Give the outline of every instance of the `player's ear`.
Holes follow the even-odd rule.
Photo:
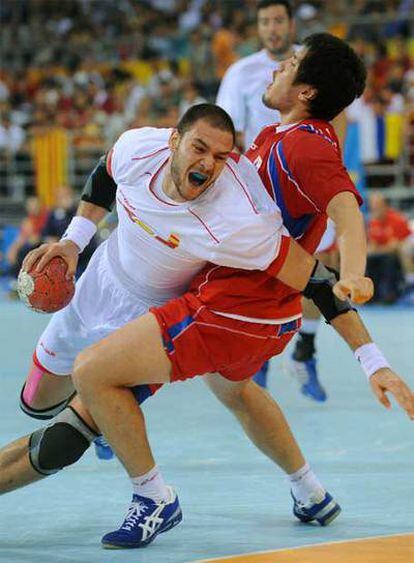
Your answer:
[[[180,136],[177,130],[175,129],[174,129],[170,136],[169,141],[169,149],[170,147],[171,151],[175,151],[177,149],[179,142]]]
[[[314,99],[317,95],[317,90],[316,88],[309,85],[305,85],[301,90],[299,93],[298,97],[300,101],[305,102],[309,102]]]

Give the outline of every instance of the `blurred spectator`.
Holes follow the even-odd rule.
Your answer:
[[[218,80],[215,67],[215,60],[212,53],[211,44],[212,35],[211,28],[205,25],[198,28],[191,33],[188,50],[188,57],[191,75],[199,87],[201,95],[209,100],[213,97],[217,89],[218,84]]]
[[[197,86],[195,82],[190,80],[184,84],[182,94],[182,98],[179,105],[179,118],[191,107],[194,105],[199,104],[206,102],[205,98],[204,98],[199,94]]]
[[[26,215],[22,220],[19,233],[17,237],[8,250],[7,257],[10,267],[10,275],[16,279],[22,264],[24,258],[29,251],[37,247],[41,242],[41,234],[47,218],[47,212],[43,209],[39,199],[33,196],[26,199]]]
[[[62,186],[57,189],[56,196],[56,205],[48,214],[44,225],[41,232],[41,236],[42,242],[55,242],[59,240],[66,230],[77,211],[78,203],[72,188],[66,186]],[[97,246],[96,238],[94,238],[85,249],[79,258],[77,274],[79,276],[84,270]]]
[[[0,116],[0,153],[4,154],[8,157],[14,156],[22,146],[25,140],[25,132],[23,128],[13,123],[12,122],[9,114],[5,113]]]
[[[393,303],[400,297],[404,288],[404,273],[401,258],[405,248],[405,244],[411,233],[408,222],[404,215],[389,206],[385,199],[381,194],[374,192],[369,197],[370,218],[368,224],[368,251],[367,274],[373,280],[375,287],[374,301],[379,301],[387,303]]]
[[[239,57],[237,51],[237,47],[240,40],[240,37],[236,27],[230,19],[222,27],[217,30],[213,36],[211,44],[212,52],[215,58],[215,62],[216,76],[221,80],[229,66],[233,64]]]
[[[152,94],[147,94],[142,100],[140,104],[137,119],[133,126],[139,126],[150,125],[160,127],[170,127],[174,125],[178,116],[178,105],[180,100],[179,87],[179,83],[170,71],[164,70],[159,73],[157,83],[152,85]]]
[[[47,215],[46,221],[41,232],[41,237],[44,242],[55,242],[59,240],[66,230],[71,220],[76,213],[77,207],[77,202],[73,190],[67,186],[62,186],[57,188],[56,193],[56,205]]]
[[[60,126],[68,130],[72,151],[71,162],[77,189],[96,154],[107,149],[126,127],[148,125],[171,126],[186,106],[203,100],[214,101],[222,73],[232,61],[254,54],[259,48],[256,27],[257,0],[122,0],[118,2],[91,0],[51,0],[21,1],[5,0],[0,7],[0,23],[2,30],[0,85],[0,115],[7,115],[10,125],[0,124],[0,156],[7,154],[3,147],[20,147],[5,167],[0,165],[0,191],[17,199],[33,191],[35,162],[27,148],[33,136]],[[318,0],[295,0],[290,4],[297,9],[296,26],[298,38],[327,29],[353,41],[353,45],[371,70],[369,87],[353,119],[359,128],[360,152],[370,186],[400,185],[403,181],[414,187],[414,65],[412,45],[414,0],[337,0],[333,2]],[[250,76],[236,90],[244,92],[251,83]],[[377,165],[392,164],[384,177]],[[408,143],[397,142],[403,129]],[[293,26],[289,43],[295,40]],[[250,100],[255,94],[250,92],[245,99]],[[257,117],[253,121],[261,129]],[[10,133],[10,126],[18,129]]]
[[[296,13],[297,29],[297,39],[302,42],[306,37],[312,34],[317,33],[325,32],[326,28],[324,24],[320,21],[320,15],[314,5],[307,3],[303,3],[305,4],[301,4]]]

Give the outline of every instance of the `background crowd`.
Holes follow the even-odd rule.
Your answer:
[[[233,62],[260,49],[256,31],[256,0],[6,0],[0,3],[1,48],[0,85],[0,196],[2,203],[27,201],[28,214],[12,247],[5,251],[7,237],[3,235],[3,271],[18,267],[19,245],[36,243],[49,235],[37,217],[30,228],[26,220],[45,213],[42,205],[61,210],[61,185],[69,183],[78,191],[97,156],[109,148],[123,130],[144,125],[173,126],[188,107],[203,100],[214,101],[223,74]],[[390,214],[390,207],[383,195],[373,193],[370,198],[371,216],[368,225],[371,273],[382,278],[391,268],[377,265],[379,253],[397,256],[401,266],[398,280],[390,282],[395,291],[386,291],[376,297],[384,301],[395,301],[413,281],[413,237],[409,221],[414,212],[414,0],[339,0],[328,2],[312,0],[308,2],[294,1],[298,42],[313,32],[328,31],[348,40],[364,60],[369,70],[368,84],[362,99],[348,111],[348,122],[358,122],[362,133],[359,155],[366,168],[366,184],[378,188],[391,188],[389,201],[407,213],[403,229]],[[39,142],[55,131],[60,131],[59,150],[68,157],[64,170],[46,179],[40,175],[45,147]],[[52,185],[52,193],[45,197],[42,182]],[[0,213],[0,227],[11,221]],[[29,196],[41,198],[36,203]]]

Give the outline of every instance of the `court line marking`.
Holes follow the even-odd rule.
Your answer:
[[[285,547],[271,550],[257,551],[252,552],[235,554],[222,557],[218,556],[214,558],[193,561],[193,563],[199,563],[220,562],[245,555],[245,556],[273,554],[289,550],[298,550],[315,547],[328,546],[338,544],[346,544],[372,540],[383,538],[399,537],[414,536],[414,529],[413,532],[389,534],[387,535],[380,535],[357,538],[337,540],[327,542],[307,544],[292,547],[286,546]]]

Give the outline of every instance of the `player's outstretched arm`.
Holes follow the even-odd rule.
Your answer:
[[[66,275],[69,280],[75,275],[79,255],[89,243],[96,232],[98,224],[111,209],[115,200],[117,187],[107,167],[106,156],[103,156],[98,162],[87,181],[82,192],[81,199],[77,212],[60,241],[52,243],[47,243],[28,253],[22,265],[22,269],[29,272],[35,262],[39,261],[36,267],[36,271],[41,271],[53,257],[58,256],[63,258],[68,266]]]
[[[333,197],[327,207],[327,214],[335,224],[337,234],[340,259],[340,280],[335,289],[336,296],[340,299],[350,298],[354,303],[362,303],[367,301],[366,296],[370,294],[370,299],[373,294],[373,285],[371,280],[365,276],[367,249],[366,235],[364,221],[356,198],[352,192],[341,192]]]
[[[359,315],[354,311],[350,311],[346,313],[338,316],[331,321],[332,326],[351,348],[360,363],[362,368],[369,380],[371,388],[373,392],[381,404],[388,408],[392,407],[390,401],[387,395],[389,392],[395,399],[400,406],[407,414],[410,419],[414,421],[414,394],[405,381],[394,372],[378,347],[374,344],[368,331]]]

